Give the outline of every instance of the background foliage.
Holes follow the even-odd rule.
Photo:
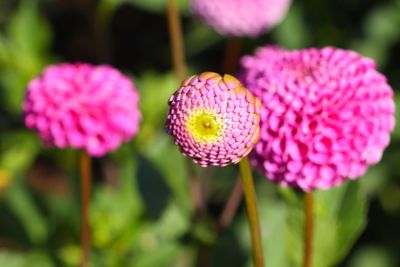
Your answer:
[[[164,0],[101,0],[97,1],[25,0],[0,0],[0,266],[19,267],[77,266],[80,257],[79,240],[79,179],[77,169],[77,151],[45,148],[34,133],[23,128],[21,104],[27,82],[48,64],[63,61],[84,61],[96,64],[105,63],[119,68],[132,77],[140,92],[143,117],[139,136],[112,154],[94,161],[95,180],[91,210],[93,249],[91,266],[102,267],[224,266],[241,267],[250,266],[250,243],[244,207],[240,207],[231,225],[224,231],[217,231],[217,220],[237,176],[237,168],[233,166],[222,169],[196,169],[204,188],[204,212],[195,217],[189,194],[185,160],[163,131],[168,96],[178,87],[171,69]],[[330,191],[319,191],[316,195],[316,225],[314,266],[379,267],[400,267],[400,185],[398,164],[400,160],[400,128],[398,125],[382,162],[357,181],[348,182]],[[394,89],[400,88],[400,0],[365,1],[357,0],[295,0],[284,22],[260,38],[243,40],[243,54],[252,52],[257,46],[272,42],[290,48],[320,47],[329,45],[352,49],[374,58]],[[267,266],[299,267],[302,259],[303,218],[301,193],[276,186],[257,176],[256,181]],[[186,0],[181,0],[178,5],[183,15],[186,53],[190,74],[207,70],[220,71],[227,40],[191,16]],[[396,90],[396,103],[400,99]]]

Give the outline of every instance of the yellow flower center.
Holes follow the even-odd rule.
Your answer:
[[[211,143],[217,141],[221,134],[223,126],[221,119],[216,116],[211,111],[205,110],[198,110],[192,114],[187,121],[186,126],[188,131],[193,137],[197,142],[204,142]]]

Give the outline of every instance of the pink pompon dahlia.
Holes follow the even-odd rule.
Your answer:
[[[287,186],[299,187],[303,190],[326,189],[342,183],[347,179],[355,179],[366,172],[368,165],[374,164],[380,161],[383,152],[390,141],[390,134],[395,125],[393,93],[384,76],[377,71],[373,60],[361,56],[355,52],[331,47],[290,51],[277,47],[266,46],[257,50],[254,56],[245,56],[242,60],[241,80],[262,102],[260,139],[253,150],[252,159],[254,164],[271,180]]]
[[[26,127],[37,130],[41,138],[46,144],[60,148],[72,147],[78,149],[85,149],[90,156],[101,156],[117,148],[121,143],[129,140],[137,133],[141,116],[138,106],[139,100],[136,89],[130,80],[115,69],[107,65],[97,66],[78,64],[67,64],[53,65],[46,68],[41,76],[34,79],[29,83],[23,105]]]
[[[269,30],[278,24],[283,19],[286,14],[292,0],[191,0],[191,8],[194,14],[200,17],[204,22],[212,27],[218,32],[223,35],[241,37],[255,37]]]
[[[255,97],[234,77],[226,74],[222,78],[218,73],[205,72],[199,75],[195,75],[185,80],[169,101],[170,108],[166,123],[166,131],[172,135],[183,154],[193,159],[197,163],[204,167],[209,166],[223,166],[238,162],[249,153],[258,139],[259,127],[259,111],[262,103]]]

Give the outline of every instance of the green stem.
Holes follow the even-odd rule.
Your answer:
[[[172,55],[174,71],[177,78],[180,83],[185,78],[185,74],[186,70],[184,52],[183,41],[183,37],[180,17],[177,9],[175,0],[167,0],[168,16],[168,24],[170,39]]]
[[[305,197],[305,228],[304,249],[304,260],[303,267],[312,267],[313,247],[313,214],[313,193],[311,192],[306,192]]]
[[[81,181],[81,245],[82,255],[80,267],[86,267],[88,266],[90,250],[90,230],[89,213],[90,203],[91,181],[91,158],[86,152],[82,152],[80,159]]]
[[[262,245],[261,234],[257,209],[256,198],[255,190],[252,176],[251,167],[247,156],[241,160],[239,164],[242,181],[245,200],[247,213],[250,229],[252,244],[252,252],[253,260],[255,267],[264,267],[263,250]]]

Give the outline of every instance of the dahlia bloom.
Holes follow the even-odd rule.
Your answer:
[[[85,149],[90,156],[101,156],[117,148],[121,143],[129,140],[137,133],[141,116],[138,106],[139,100],[136,89],[130,80],[115,69],[107,65],[95,66],[87,64],[61,64],[47,67],[42,75],[32,80],[28,86],[23,107],[26,127],[37,130],[42,140],[48,145],[60,148],[72,147],[78,149]]]
[[[170,108],[166,123],[166,131],[172,135],[183,154],[202,166],[223,166],[238,162],[249,153],[258,139],[259,127],[259,111],[261,104],[235,77],[226,74],[222,78],[218,73],[206,72],[199,75],[194,75],[184,81],[179,89],[169,99]]]
[[[281,22],[281,21],[286,14],[292,0],[191,0],[191,9],[193,13],[200,17],[201,20],[212,27],[218,32],[223,35],[242,37],[255,37],[269,30]]]
[[[267,178],[283,185],[297,187],[305,191],[316,189],[328,189],[349,179],[355,179],[365,173],[368,166],[379,162],[383,152],[390,142],[390,134],[395,125],[393,92],[385,77],[377,71],[373,60],[361,56],[355,52],[331,47],[290,51],[278,47],[266,46],[257,50],[254,56],[244,56],[241,62],[242,66],[241,79],[244,85],[262,100],[260,139],[253,150],[252,161]]]

